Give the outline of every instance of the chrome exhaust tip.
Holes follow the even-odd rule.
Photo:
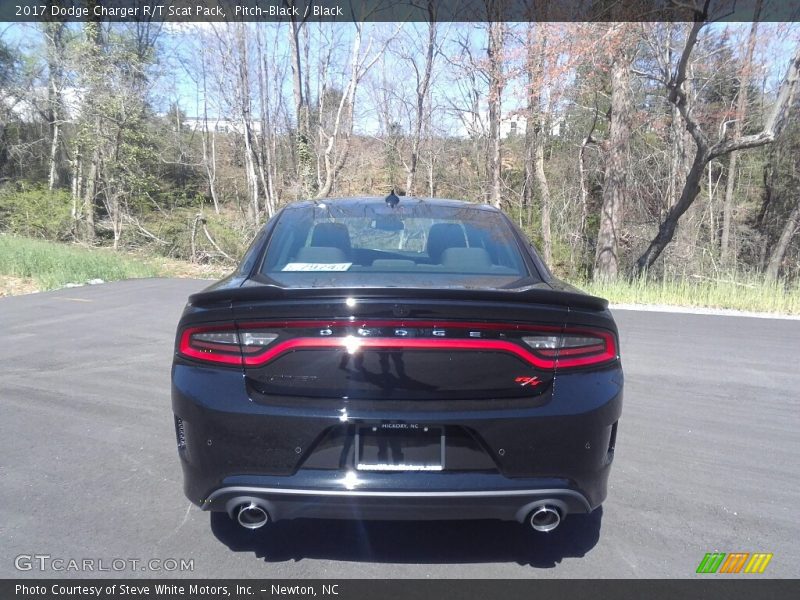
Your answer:
[[[548,532],[557,528],[561,521],[561,515],[557,508],[548,505],[544,505],[537,508],[531,513],[530,520],[530,524],[533,529],[540,532]]]
[[[268,512],[261,507],[251,501],[250,503],[240,505],[237,511],[237,522],[243,527],[249,529],[257,529],[263,526],[270,521]]]

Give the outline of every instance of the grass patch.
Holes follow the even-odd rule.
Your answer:
[[[782,282],[767,284],[756,279],[746,280],[711,279],[688,276],[684,279],[666,279],[659,281],[640,279],[632,281],[622,280],[610,283],[588,282],[576,282],[576,286],[591,294],[606,298],[612,303],[627,304],[655,304],[730,309],[746,311],[788,314],[796,315],[800,313],[800,285],[787,286]]]
[[[133,278],[165,276],[216,279],[228,273],[231,268],[217,265],[197,265],[184,261],[165,259],[161,257],[128,254],[105,249],[91,249],[78,246],[0,234],[0,276],[5,276],[9,289],[4,291],[0,288],[0,295],[29,292],[30,281],[40,290],[56,289],[69,283],[84,283],[93,279],[111,281]],[[684,279],[618,281],[611,283],[575,282],[576,286],[591,294],[606,298],[612,303],[627,304],[653,304],[731,309],[747,311],[800,315],[800,281],[789,287],[782,282],[770,285],[756,279],[743,280],[712,279],[688,276]]]
[[[93,279],[101,279],[107,281],[135,278],[159,276],[162,270],[147,261],[103,249],[91,249],[40,240],[0,235],[0,274],[23,279],[32,279],[40,290],[55,289],[69,283],[84,283]]]

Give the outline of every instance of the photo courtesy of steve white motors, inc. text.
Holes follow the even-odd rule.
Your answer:
[[[310,2],[302,6],[288,6],[276,0],[274,4],[249,6],[231,4],[213,6],[200,4],[174,6],[170,4],[131,6],[109,6],[98,4],[91,6],[65,5],[17,5],[14,12],[17,17],[69,18],[76,19],[95,17],[127,20],[140,18],[176,20],[184,18],[189,19],[218,18],[222,19],[247,17],[252,18],[300,17],[338,17],[344,14],[341,6],[321,6]]]
[[[104,585],[59,584],[35,585],[15,584],[15,593],[16,597],[31,596],[43,596],[49,594],[55,596],[70,596],[107,597],[128,596],[138,598],[149,596],[184,596],[188,594],[193,597],[204,596],[219,598],[233,595],[237,597],[253,595],[258,592],[279,595],[315,596],[319,595],[324,596],[336,596],[340,594],[338,584],[302,585],[289,586],[271,583],[270,587],[245,585],[188,584],[138,584],[116,583]]]

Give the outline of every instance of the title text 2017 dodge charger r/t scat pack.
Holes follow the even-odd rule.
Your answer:
[[[172,396],[178,446],[188,499],[206,510],[227,512],[243,526],[255,529],[272,520],[301,517],[371,519],[498,519],[523,521],[539,531],[553,530],[568,513],[589,513],[604,501],[622,403],[623,380],[616,327],[605,301],[585,294],[554,278],[520,231],[502,212],[491,207],[447,200],[399,198],[393,194],[386,198],[359,198],[295,203],[283,209],[259,233],[234,274],[190,297],[178,327],[172,376]]]

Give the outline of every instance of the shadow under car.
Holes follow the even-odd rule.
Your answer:
[[[241,527],[225,513],[210,512],[211,530],[217,538],[235,552],[251,552],[266,562],[298,561],[306,558],[364,562],[425,564],[444,563],[482,563],[513,562],[538,568],[553,568],[565,558],[584,556],[598,543],[603,511],[602,506],[588,514],[571,514],[556,530],[546,533],[538,533],[519,523],[493,520],[465,521],[381,521],[298,519],[273,522],[260,529],[251,530]]]

